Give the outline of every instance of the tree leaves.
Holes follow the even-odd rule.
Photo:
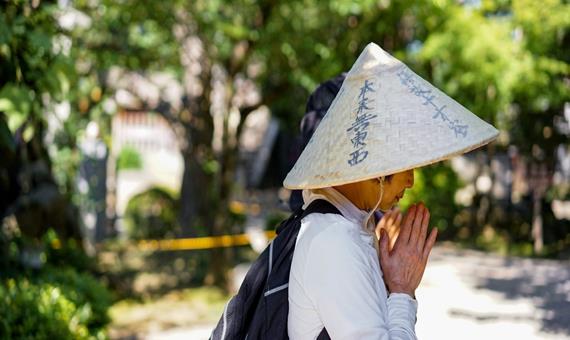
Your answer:
[[[15,144],[10,130],[5,120],[0,115],[0,150],[4,148],[7,148],[11,153],[15,152]]]
[[[7,84],[0,91],[0,110],[6,114],[8,118],[8,127],[13,134],[29,117],[33,108],[32,107],[33,95],[29,88],[22,85],[20,86],[13,84]]]

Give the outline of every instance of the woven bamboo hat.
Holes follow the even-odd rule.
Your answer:
[[[430,164],[462,154],[486,144],[498,137],[498,131],[491,125],[482,120],[451,98],[417,75],[401,62],[373,43],[369,43],[349,72],[338,94],[306,147],[284,181],[284,187],[291,189],[311,189],[336,186],[383,176]]]

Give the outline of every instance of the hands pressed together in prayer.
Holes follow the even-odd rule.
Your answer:
[[[390,249],[392,249],[398,237],[403,216],[398,207],[395,207],[384,214],[381,219],[377,224],[375,232],[378,240],[380,240],[381,236],[381,229],[387,232],[389,237]]]
[[[379,238],[380,262],[386,284],[390,293],[404,293],[414,297],[416,288],[418,287],[424,273],[428,258],[437,236],[437,229],[433,228],[429,235],[427,234],[430,214],[422,202],[411,206],[404,218],[397,208],[386,213],[376,227],[376,233]]]

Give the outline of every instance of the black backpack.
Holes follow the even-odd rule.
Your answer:
[[[277,227],[277,235],[251,266],[237,294],[227,303],[221,318],[211,335],[209,340],[231,340],[244,339],[251,340],[266,339],[275,340],[288,339],[287,323],[288,313],[288,287],[289,275],[296,241],[300,228],[302,219],[312,213],[324,213],[341,214],[331,203],[324,200],[314,200],[304,211],[299,209]],[[316,340],[331,339],[324,328]]]

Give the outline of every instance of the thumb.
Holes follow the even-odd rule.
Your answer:
[[[387,232],[383,229],[381,229],[380,234],[379,246],[380,250],[381,259],[385,260],[388,258],[389,254],[389,236]]]

